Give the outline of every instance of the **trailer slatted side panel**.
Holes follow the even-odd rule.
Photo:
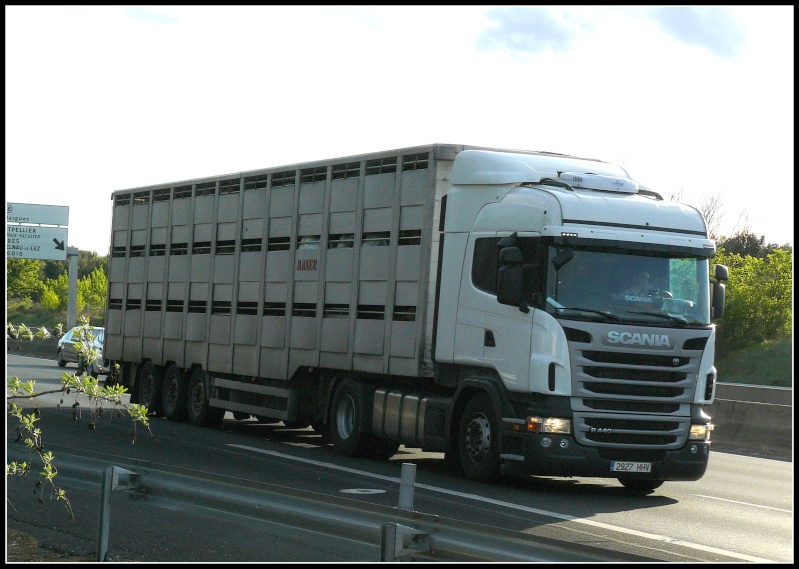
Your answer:
[[[438,216],[451,162],[461,147],[435,145],[182,182],[177,184],[115,192],[110,262],[106,358],[133,362],[148,359],[161,366],[173,362],[183,368],[198,364],[211,372],[286,380],[304,366],[410,376],[431,375],[430,349],[438,244]]]

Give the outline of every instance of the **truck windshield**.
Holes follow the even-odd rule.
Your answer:
[[[610,251],[585,248],[549,247],[545,310],[557,318],[607,321],[672,326],[706,326],[710,323],[708,258],[681,257],[631,251]]]

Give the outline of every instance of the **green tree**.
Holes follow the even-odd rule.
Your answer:
[[[40,277],[40,272],[44,264],[44,261],[33,259],[7,259],[7,298],[30,298],[38,301],[40,295],[42,291],[42,281]]]
[[[719,354],[750,346],[764,341],[782,339],[791,336],[792,330],[792,250],[778,248],[764,258],[720,251],[712,262],[729,266],[730,278],[726,286],[727,298],[724,317],[718,324]]]
[[[78,279],[82,279],[92,274],[95,270],[99,269],[105,274],[107,274],[108,260],[107,255],[103,256],[99,256],[96,252],[79,250],[78,261]]]
[[[56,293],[49,287],[45,285],[44,290],[41,296],[40,302],[44,308],[54,313],[60,309],[61,302]]]
[[[89,309],[97,311],[103,311],[105,307],[107,287],[107,278],[103,269],[98,267],[90,274],[78,281],[78,290]]]
[[[765,258],[780,247],[774,243],[768,244],[765,243],[765,236],[758,236],[748,230],[742,230],[729,237],[721,237],[717,243],[717,247],[728,253],[761,258]]]

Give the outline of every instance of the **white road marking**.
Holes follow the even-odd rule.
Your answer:
[[[566,521],[578,523],[661,542],[680,545],[685,547],[735,558],[744,561],[764,563],[777,563],[775,561],[684,541],[668,537],[615,526],[598,522],[512,503],[488,498],[482,496],[460,492],[444,488],[416,483],[415,487],[467,499],[550,517]],[[391,477],[367,472],[304,458],[284,454],[279,452],[256,448],[244,445],[230,444],[229,446],[322,467],[400,484],[400,477]]]
[[[709,499],[723,501],[743,505],[759,508],[788,513],[792,513],[792,511],[783,509],[754,504],[733,500],[726,499],[703,495],[696,495],[696,496]]]

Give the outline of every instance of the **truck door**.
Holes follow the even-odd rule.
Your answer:
[[[469,238],[460,291],[456,336],[455,355],[456,361],[495,369],[508,387],[513,390],[526,389],[529,369],[533,311],[523,312],[519,308],[498,303],[496,296],[496,279],[498,272],[498,240],[506,234],[488,233],[472,233]]]

